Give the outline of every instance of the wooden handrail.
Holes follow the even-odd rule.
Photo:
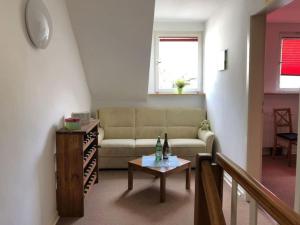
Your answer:
[[[291,209],[282,201],[271,192],[259,182],[251,176],[227,157],[220,153],[216,153],[216,163],[222,167],[239,185],[243,187],[250,196],[270,215],[271,215],[276,222],[282,225],[300,225],[300,216]]]
[[[197,154],[196,161],[196,165],[195,188],[195,198],[194,225],[225,225],[225,222],[222,210],[223,184],[223,169],[219,165],[215,164],[211,164],[212,159],[210,154],[207,153]]]
[[[207,205],[210,222],[211,224],[216,225],[226,225],[226,224],[222,209],[222,203],[220,198],[218,194],[218,190],[210,164],[208,161],[204,161],[201,166],[203,172],[201,173],[203,184],[203,188],[205,193],[206,199],[206,203]]]

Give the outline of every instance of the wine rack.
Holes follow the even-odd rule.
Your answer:
[[[84,200],[91,190],[94,184],[98,183],[99,178],[98,173],[98,128],[99,120],[91,120],[88,124],[82,126],[80,130],[76,130],[72,131],[64,129],[61,129],[56,132],[56,141],[57,151],[56,155],[57,165],[57,204],[58,212],[61,217],[79,217],[84,216]]]

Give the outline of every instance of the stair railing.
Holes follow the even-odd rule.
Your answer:
[[[254,178],[228,158],[220,153],[217,153],[214,158],[216,162],[213,162],[211,154],[202,153],[197,155],[196,160],[195,202],[194,223],[196,225],[226,225],[222,208],[223,190],[223,183],[224,171],[229,174],[232,178],[231,212],[231,218],[230,225],[237,225],[237,198],[238,184],[247,192],[250,197],[250,208],[249,225],[257,225],[257,209],[258,205],[276,221],[279,225],[300,225],[300,215],[295,212],[291,209],[281,200]]]

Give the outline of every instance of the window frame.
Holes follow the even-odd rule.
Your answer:
[[[182,32],[175,31],[177,32],[169,31],[160,31],[158,32],[154,32],[153,39],[154,37],[154,52],[153,50],[154,56],[153,65],[152,65],[154,69],[154,91],[155,93],[170,94],[175,92],[177,88],[169,89],[159,89],[159,71],[158,67],[159,63],[158,64],[159,56],[159,37],[163,36],[174,37],[197,37],[198,39],[198,87],[195,89],[185,89],[184,94],[197,94],[203,90],[203,47],[202,32],[190,32],[186,31]]]
[[[277,89],[279,92],[288,93],[299,93],[299,88],[280,88],[280,79],[282,75],[281,74],[282,56],[282,39],[287,38],[292,38],[290,39],[296,38],[300,38],[300,33],[298,32],[281,32],[279,35],[279,53],[278,68],[277,85]],[[300,80],[300,77],[299,78]]]

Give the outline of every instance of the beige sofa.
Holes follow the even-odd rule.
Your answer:
[[[97,115],[100,120],[100,127],[99,143],[100,147],[99,156],[99,164],[100,168],[127,168],[128,161],[143,155],[153,154],[156,141],[158,136],[164,137],[165,131],[168,135],[169,143],[172,153],[178,156],[192,161],[194,166],[195,154],[205,152],[211,153],[212,149],[214,134],[210,131],[203,131],[199,128],[201,123],[206,117],[206,113],[203,109],[197,108],[154,108],[110,107],[108,108],[101,108],[97,111]]]

